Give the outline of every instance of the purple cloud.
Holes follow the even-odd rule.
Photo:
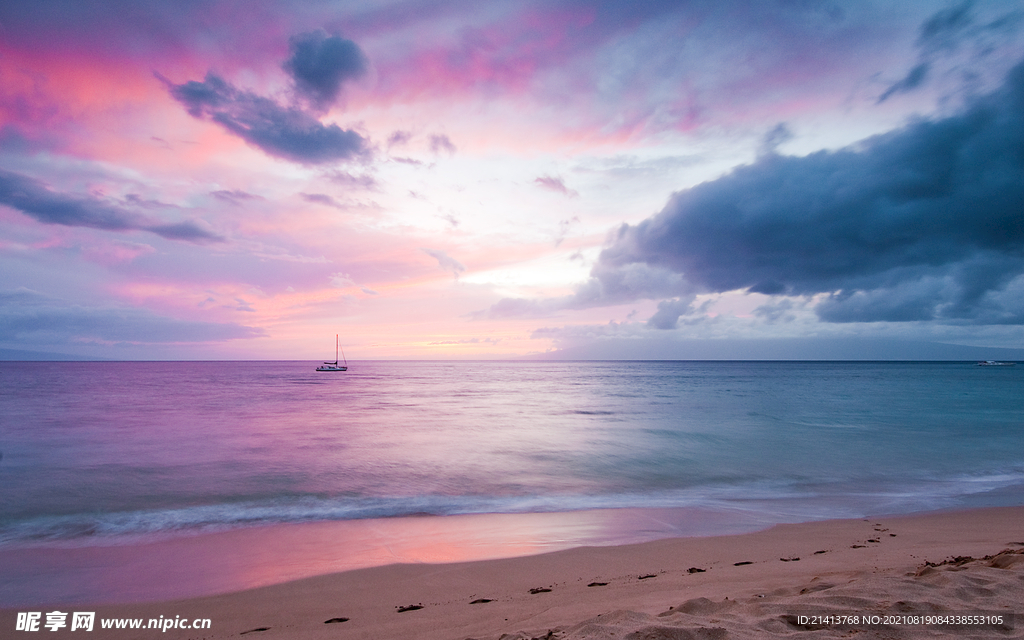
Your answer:
[[[387,145],[389,149],[394,146],[404,146],[412,139],[412,133],[407,131],[397,130],[389,135],[387,139]]]
[[[431,152],[437,155],[444,153],[450,155],[454,155],[458,151],[456,147],[446,135],[431,135],[429,138],[429,143]]]
[[[262,196],[255,195],[241,190],[217,190],[219,191],[214,191],[210,194],[219,199],[237,205],[248,200],[265,200]]]
[[[335,124],[324,125],[307,112],[295,107],[285,107],[270,99],[236,88],[215,74],[209,72],[203,82],[191,81],[176,85],[157,73],[156,75],[167,87],[172,96],[187,109],[189,114],[196,118],[213,121],[228,131],[272,156],[304,164],[323,164],[356,159],[368,154],[367,141],[355,131],[342,129]]]
[[[183,320],[161,316],[144,309],[109,306],[83,306],[47,296],[24,288],[14,290],[0,291],[0,342],[13,343],[24,346],[45,345],[72,345],[87,341],[142,344],[220,342],[230,340],[262,337],[267,334],[263,329],[236,324]]]
[[[299,195],[306,201],[309,202],[337,208],[345,208],[340,204],[330,195],[317,193],[313,194],[303,193]]]
[[[569,189],[565,184],[561,177],[542,176],[535,179],[533,182],[542,188],[556,192],[571,197],[576,197],[580,194],[573,189]]]
[[[344,82],[364,76],[368,66],[367,58],[355,43],[335,35],[328,35],[324,29],[292,36],[289,41],[290,56],[283,65],[284,70],[293,78],[296,92],[310,103],[311,107],[320,112],[329,108],[338,98]]]
[[[225,238],[204,229],[195,222],[161,223],[93,196],[74,196],[49,189],[45,184],[35,179],[16,173],[0,170],[0,203],[17,210],[45,224],[92,228],[113,231],[146,231],[169,239],[196,242],[220,242]]]
[[[378,181],[371,175],[367,174],[357,175],[341,171],[327,173],[325,177],[333,183],[346,187],[371,191],[378,189],[379,185]]]

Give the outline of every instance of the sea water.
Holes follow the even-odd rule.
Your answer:
[[[571,513],[599,509],[681,509],[704,523],[699,533],[729,532],[773,523],[978,506],[1024,504],[1024,367],[979,367],[972,363],[818,362],[396,362],[353,362],[347,372],[318,373],[308,362],[174,362],[0,363],[0,549],[128,544],[288,523],[320,523],[430,515]]]

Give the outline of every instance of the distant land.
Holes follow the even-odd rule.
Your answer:
[[[0,361],[103,361],[109,359],[103,358],[73,355],[60,353],[54,353],[0,348]]]
[[[536,355],[525,358],[533,360],[820,360],[843,361],[855,360],[878,361],[972,361],[991,360],[1024,361],[1024,349],[958,345],[933,342],[891,339],[855,338],[828,339],[822,338],[776,338],[770,339],[677,340],[645,340],[611,339]]]

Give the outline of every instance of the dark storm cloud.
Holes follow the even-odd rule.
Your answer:
[[[795,137],[786,123],[779,123],[764,136],[758,151],[758,155],[766,155],[776,153],[779,146],[791,140]]]
[[[231,133],[272,156],[305,164],[322,164],[358,158],[367,152],[367,141],[355,131],[342,129],[335,124],[324,125],[303,109],[282,106],[275,101],[249,92],[240,90],[213,73],[208,73],[203,82],[191,81],[176,85],[157,73],[156,75],[167,87],[173,97],[184,106],[193,117],[214,121]]]
[[[909,92],[923,85],[931,70],[932,61],[937,55],[957,49],[968,33],[974,23],[971,1],[958,6],[947,8],[936,13],[923,24],[916,44],[920,51],[919,62],[901,79],[889,87],[878,99],[879,104],[896,94]]]
[[[913,68],[904,78],[890,86],[878,99],[878,103],[883,102],[895,94],[908,92],[921,86],[924,82],[930,69],[930,64],[927,62],[922,62]]]
[[[753,315],[762,318],[769,324],[773,324],[780,321],[788,321],[796,318],[791,313],[795,306],[792,300],[788,299],[781,299],[768,304],[762,305],[753,310]]]
[[[917,44],[926,51],[930,51],[956,48],[973,25],[975,21],[972,11],[974,2],[964,2],[957,6],[947,8],[939,11],[930,18],[922,25]]]
[[[1024,270],[1024,64],[1014,67],[1000,89],[975,101],[960,115],[933,121],[923,121],[838,151],[822,151],[801,158],[767,154],[723,177],[674,195],[662,212],[636,225],[624,225],[614,234],[611,246],[602,252],[592,280],[602,284],[641,264],[679,274],[703,292],[746,290],[768,294],[830,294],[816,309],[821,319],[834,322],[933,320],[976,322],[1024,322],[1019,314],[1008,314],[1004,291]]]
[[[94,341],[102,342],[155,344],[162,343],[197,343],[261,337],[266,333],[261,329],[230,323],[214,323],[179,320],[156,315],[146,310],[120,307],[86,307],[23,289],[0,291],[0,342],[23,345],[46,344],[69,344]]]
[[[661,301],[658,305],[658,309],[654,315],[648,319],[647,324],[652,327],[658,329],[667,330],[676,329],[679,317],[693,312],[693,306],[694,296]]]
[[[879,104],[897,94],[910,92],[924,85],[935,73],[934,69],[937,62],[944,58],[953,59],[960,55],[957,65],[959,73],[968,78],[977,75],[977,69],[972,70],[971,66],[981,63],[993,52],[992,38],[1011,33],[1016,30],[1023,16],[1019,10],[1003,14],[990,21],[980,21],[974,10],[974,2],[965,2],[937,12],[922,24],[916,44],[919,52],[917,64],[909,70],[904,77],[891,85],[878,99]]]
[[[576,288],[575,293],[565,299],[565,308],[574,309],[582,309],[628,303],[638,299],[654,299],[668,297],[685,296],[694,292],[693,286],[680,275],[662,267],[637,262],[630,264],[609,266],[598,263],[593,269],[589,280]]]
[[[207,231],[194,222],[163,224],[115,205],[93,196],[74,196],[51,190],[38,180],[16,173],[0,170],[0,204],[11,207],[43,223],[118,231],[147,231],[169,239],[197,242],[222,241],[222,237]]]
[[[289,40],[290,57],[282,65],[284,69],[294,80],[296,92],[308,101],[312,107],[318,110],[325,110],[335,102],[345,81],[358,78],[366,74],[368,62],[364,54],[354,42],[335,35],[329,35],[323,30],[294,35]]]

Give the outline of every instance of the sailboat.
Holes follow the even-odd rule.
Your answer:
[[[341,354],[344,361],[344,365],[339,365],[338,353],[340,349],[339,337],[336,333],[336,360],[332,362],[324,362],[323,365],[317,367],[316,371],[322,372],[347,371],[347,359],[344,359],[344,354],[341,350]]]

